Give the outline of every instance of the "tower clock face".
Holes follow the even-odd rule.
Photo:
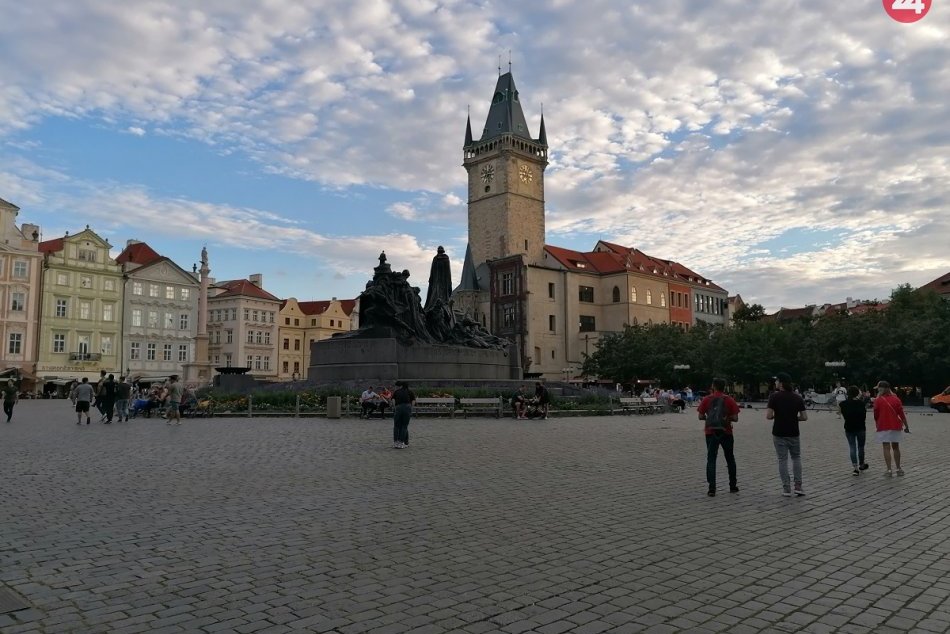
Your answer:
[[[528,165],[521,165],[519,169],[519,175],[522,182],[526,184],[532,182],[533,176],[531,169]]]
[[[480,174],[481,178],[484,183],[488,184],[492,182],[494,178],[494,173],[495,171],[494,164],[490,163],[482,167]]]

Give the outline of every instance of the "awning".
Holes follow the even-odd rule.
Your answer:
[[[55,379],[51,379],[45,380],[45,383],[50,383],[54,385],[61,386],[67,386],[74,382],[77,379],[63,379],[57,378]]]
[[[13,367],[0,371],[0,378],[13,378],[15,377],[21,380],[32,381],[39,381],[40,378],[24,370]]]
[[[144,376],[136,376],[132,378],[132,382],[149,383],[154,383],[165,382],[169,379],[169,375],[155,376],[150,376],[146,375]]]

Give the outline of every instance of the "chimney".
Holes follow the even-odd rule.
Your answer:
[[[259,288],[262,288],[262,274],[258,273],[249,275],[249,281],[253,284]]]

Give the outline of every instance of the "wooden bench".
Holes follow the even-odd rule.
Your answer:
[[[644,414],[659,413],[664,410],[664,406],[658,402],[658,399],[654,397],[620,397],[619,399],[621,412],[626,413]]]
[[[619,397],[620,412],[625,413],[639,413],[641,406],[641,400],[637,397]]]
[[[654,397],[641,397],[641,402],[644,409],[643,413],[661,413],[665,408],[664,404],[659,403],[658,399]]]
[[[425,397],[416,399],[413,409],[413,414],[432,414],[440,416],[445,415],[454,418],[455,408],[456,401],[454,397]]]
[[[461,398],[460,403],[463,416],[467,418],[468,414],[489,414],[497,418],[501,417],[502,410],[503,406],[501,397],[496,397],[492,398]]]

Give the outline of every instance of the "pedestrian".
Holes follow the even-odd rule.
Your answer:
[[[100,377],[94,387],[95,391],[93,404],[99,412],[101,416],[99,422],[104,422],[106,418],[105,412],[99,394],[101,388],[106,379],[106,370],[100,370]]]
[[[117,395],[117,385],[113,374],[109,374],[101,384],[97,392],[99,411],[101,411],[106,418],[103,424],[111,424],[113,419],[115,402]]]
[[[868,469],[865,459],[866,423],[867,410],[864,403],[861,399],[861,392],[857,386],[852,385],[847,388],[847,398],[839,404],[839,411],[844,420],[844,429],[848,444],[854,477],[860,475],[860,471]]]
[[[179,380],[178,375],[171,375],[165,392],[166,404],[166,424],[170,424],[181,425],[180,411],[179,407],[182,399],[183,391],[183,387]]]
[[[833,392],[834,399],[832,407],[834,408],[837,417],[842,416],[840,406],[848,397],[848,390],[844,387],[840,381],[838,381]]]
[[[12,418],[13,408],[19,397],[17,387],[12,379],[8,379],[2,390],[3,406],[3,410],[6,415],[6,422],[10,423]]]
[[[768,420],[773,420],[772,434],[779,465],[779,473],[783,488],[782,495],[789,498],[793,493],[788,471],[788,460],[791,456],[794,485],[794,496],[804,496],[802,477],[801,450],[799,422],[807,421],[806,406],[800,394],[794,392],[790,375],[782,371],[775,376],[777,390],[771,394],[767,405],[766,416]]]
[[[541,381],[537,381],[535,389],[535,400],[541,412],[541,419],[548,419],[548,411],[550,400],[550,396],[548,390]]]
[[[70,398],[75,404],[75,410],[77,414],[77,424],[82,424],[82,419],[84,413],[86,417],[86,425],[90,425],[90,417],[89,415],[91,403],[95,397],[95,393],[94,386],[90,384],[87,377],[83,377],[80,383],[75,386],[70,394]]]
[[[892,476],[892,457],[897,476],[903,476],[904,472],[901,466],[901,458],[900,443],[903,433],[910,433],[908,422],[900,400],[892,390],[889,382],[881,380],[876,387],[878,395],[874,400],[873,409],[876,428],[877,441],[882,443],[886,470],[884,474],[887,478]]]
[[[396,381],[397,388],[393,394],[394,410],[394,448],[401,449],[408,449],[409,443],[408,427],[412,413],[412,408],[416,400],[414,393],[410,390],[407,382],[403,381]]]
[[[524,386],[520,386],[511,399],[512,408],[516,419],[521,420],[527,419],[526,413],[527,403],[527,398]]]
[[[115,410],[119,422],[123,421],[128,422],[129,407],[132,391],[132,387],[125,376],[120,376],[117,386]]]
[[[732,423],[738,421],[739,407],[733,398],[724,394],[725,380],[720,378],[713,378],[711,393],[702,400],[698,408],[698,419],[705,421],[704,430],[707,450],[706,473],[708,488],[708,496],[712,497],[716,495],[716,468],[719,447],[722,447],[728,471],[730,492],[738,492],[736,463],[734,455],[734,439]]]

